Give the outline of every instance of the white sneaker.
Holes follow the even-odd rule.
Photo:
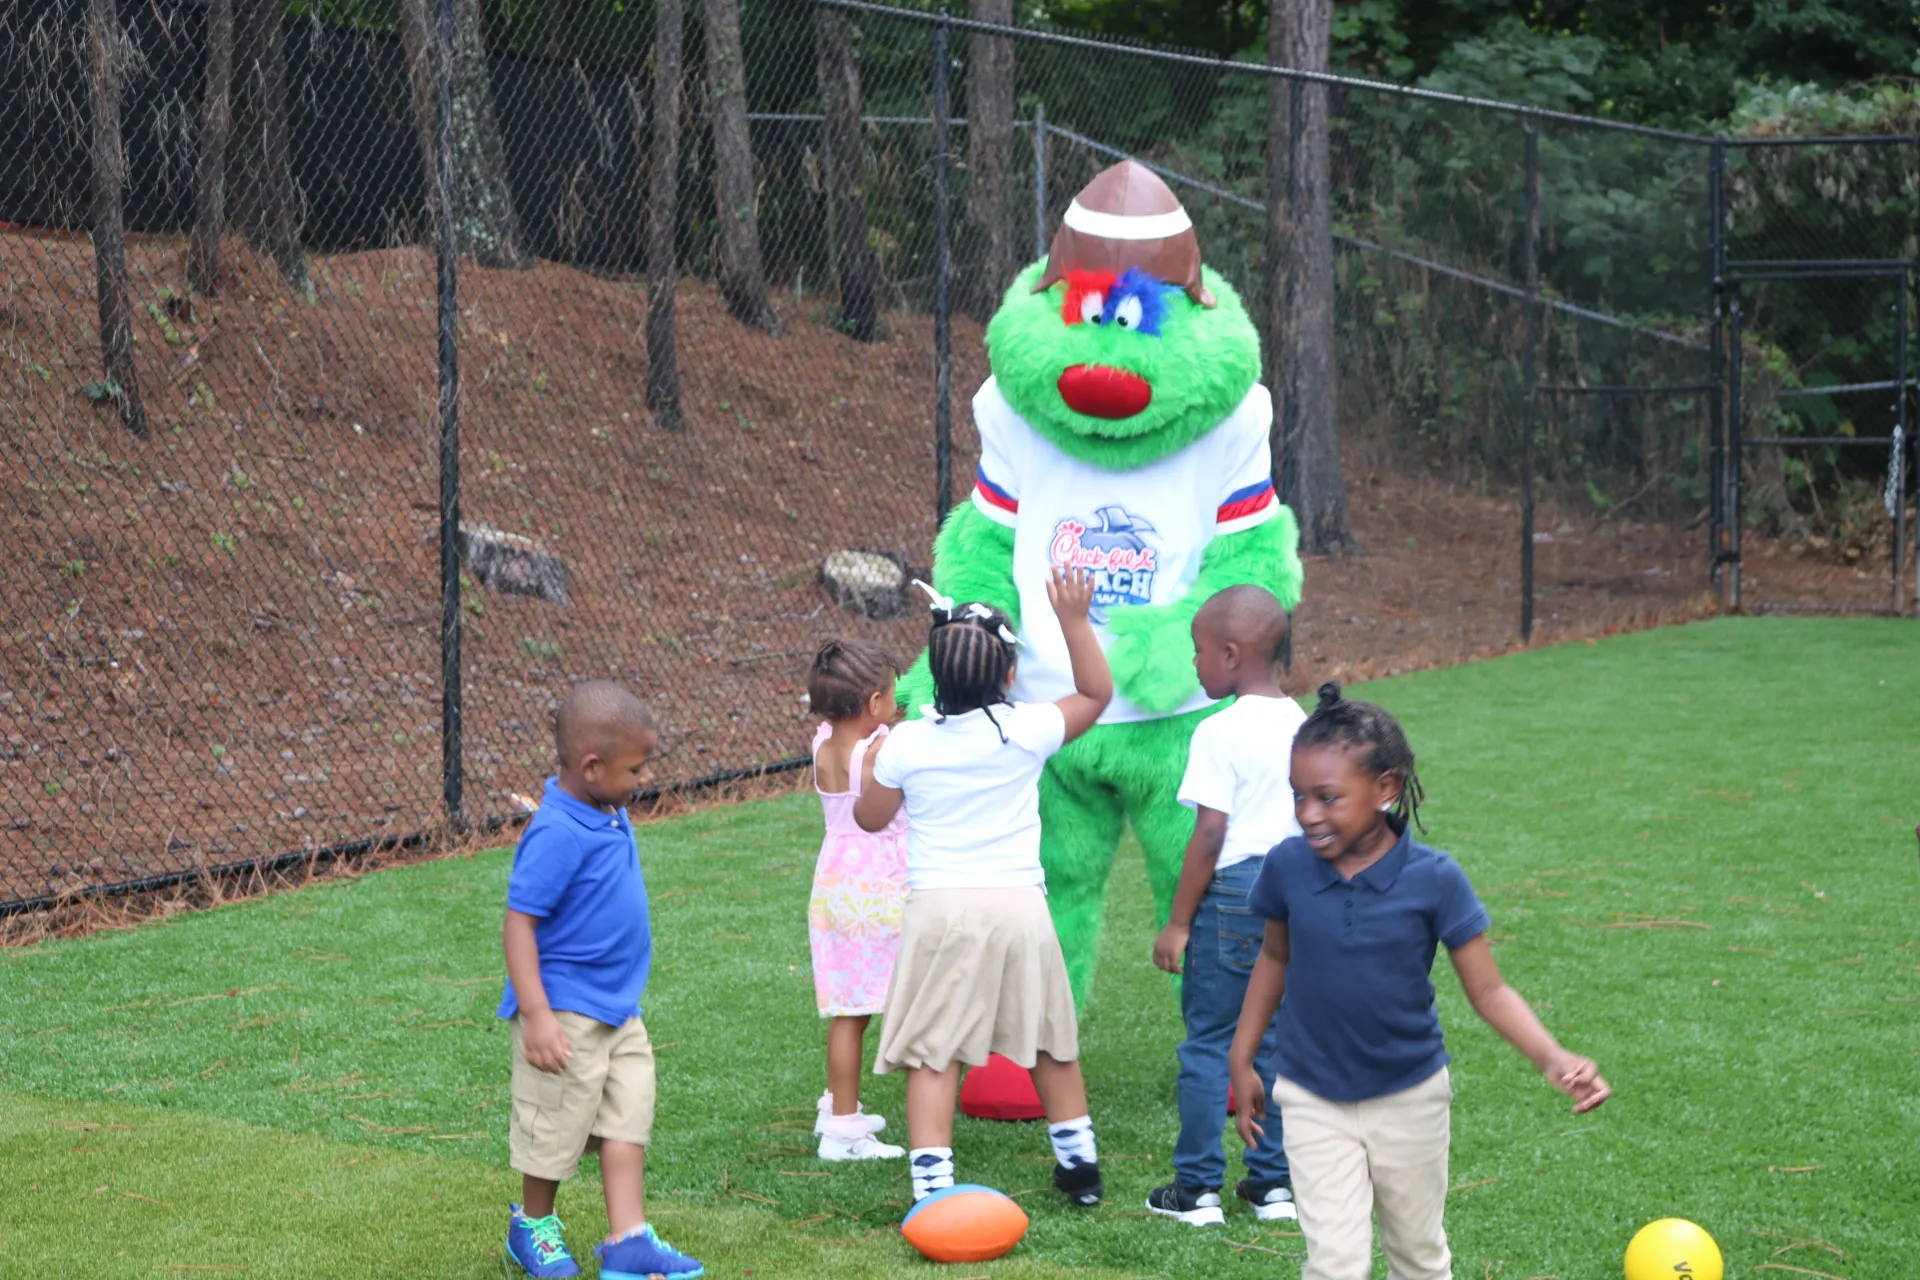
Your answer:
[[[844,1161],[900,1158],[906,1155],[905,1149],[899,1146],[883,1143],[868,1134],[850,1140],[822,1134],[818,1150],[818,1158],[828,1161]]]
[[[823,1094],[817,1104],[816,1123],[813,1130],[816,1135],[824,1135],[826,1123],[832,1115],[832,1096],[829,1092]],[[886,1120],[882,1116],[866,1114],[863,1107],[856,1110],[855,1116],[866,1128],[869,1133],[878,1133],[886,1127]]]

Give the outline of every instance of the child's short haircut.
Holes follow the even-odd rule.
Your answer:
[[[1288,615],[1276,597],[1265,588],[1249,583],[1224,588],[1205,602],[1200,611],[1218,639],[1240,644],[1254,661],[1263,661],[1270,666],[1277,660],[1288,631]]]
[[[1318,705],[1294,735],[1293,750],[1330,745],[1347,747],[1361,753],[1360,767],[1375,777],[1392,774],[1400,779],[1401,791],[1389,819],[1396,831],[1404,831],[1411,820],[1424,835],[1426,828],[1418,820],[1418,807],[1425,796],[1415,769],[1415,756],[1400,725],[1386,710],[1372,703],[1344,699],[1339,683],[1329,682],[1318,688]]]
[[[850,719],[859,715],[872,695],[883,690],[900,674],[894,659],[879,645],[859,639],[829,641],[817,651],[810,671],[808,684],[809,704],[813,712],[829,720]]]
[[[934,708],[941,718],[1009,702],[1005,680],[1015,661],[1014,635],[1004,613],[980,604],[955,607],[951,612],[936,609],[928,647],[930,673],[934,681]]]
[[[624,686],[611,681],[590,681],[575,687],[556,713],[554,723],[556,753],[562,765],[572,765],[588,754],[605,754],[614,749],[632,732],[654,730],[653,718],[645,703]]]

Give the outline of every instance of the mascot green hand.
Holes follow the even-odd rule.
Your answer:
[[[1271,398],[1259,383],[1258,335],[1236,293],[1215,273],[1202,267],[1192,224],[1173,193],[1149,169],[1125,161],[1100,174],[1071,203],[1046,259],[1020,274],[987,329],[992,375],[972,401],[983,452],[972,499],[949,514],[935,543],[934,585],[945,595],[1006,610],[1022,637],[1013,696],[1018,701],[1053,701],[1073,690],[1065,646],[1044,592],[1051,567],[1081,567],[1096,580],[1094,622],[1107,651],[1118,693],[1096,727],[1051,759],[1041,781],[1042,851],[1050,904],[1078,1001],[1089,993],[1114,852],[1129,819],[1143,847],[1159,918],[1164,923],[1194,820],[1176,799],[1194,726],[1212,709],[1193,672],[1190,623],[1205,599],[1233,584],[1261,584],[1292,610],[1303,585],[1293,515],[1277,502],[1271,479]],[[911,709],[931,700],[924,658],[902,679],[901,700]]]

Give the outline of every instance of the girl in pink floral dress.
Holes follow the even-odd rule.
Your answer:
[[[858,1101],[866,1029],[872,1016],[883,1009],[892,973],[906,894],[904,811],[881,832],[869,834],[855,824],[851,810],[865,780],[870,780],[874,753],[897,713],[894,690],[897,668],[885,651],[862,640],[831,641],[817,652],[809,679],[810,707],[823,718],[813,740],[814,781],[825,812],[825,835],[816,867],[808,915],[814,980],[819,1013],[829,1020],[827,1043],[828,1090],[818,1104],[819,1157],[830,1161],[903,1157],[904,1149],[876,1139],[885,1119],[865,1114]]]

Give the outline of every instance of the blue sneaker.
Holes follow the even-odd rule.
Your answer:
[[[578,1276],[582,1273],[562,1238],[563,1226],[558,1216],[553,1214],[540,1218],[528,1218],[518,1203],[510,1205],[511,1214],[507,1245],[508,1254],[529,1276],[541,1280]]]
[[[615,1242],[597,1245],[595,1251],[601,1262],[600,1280],[647,1280],[651,1277],[662,1277],[666,1280],[692,1280],[705,1274],[701,1263],[675,1249],[656,1234],[649,1223],[639,1233],[626,1236]]]

